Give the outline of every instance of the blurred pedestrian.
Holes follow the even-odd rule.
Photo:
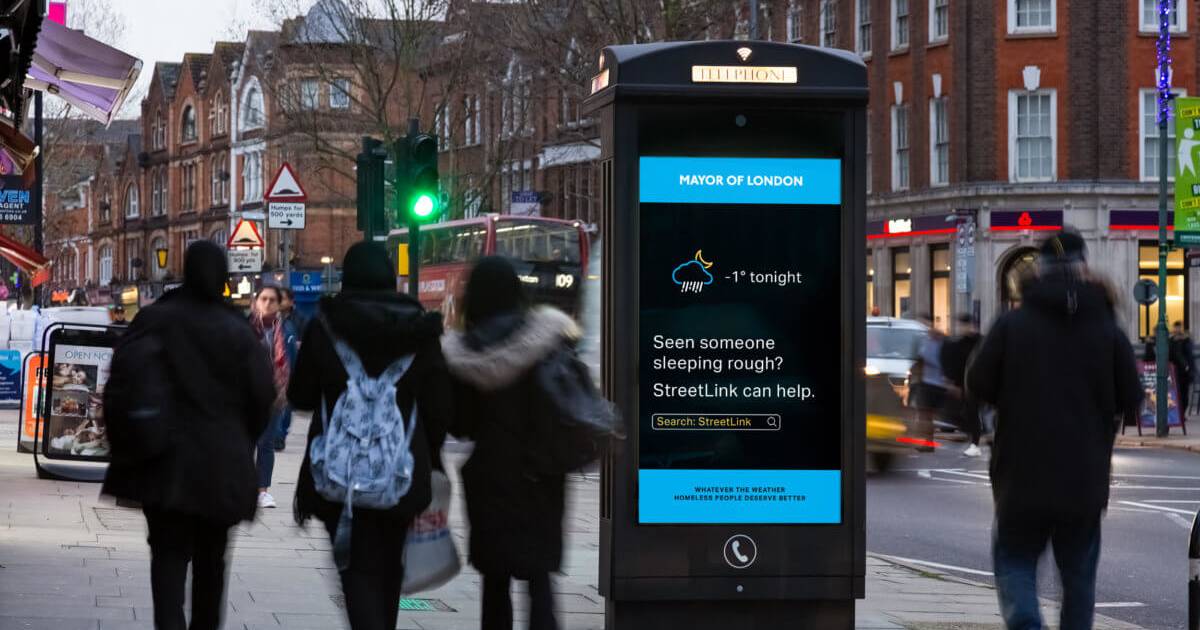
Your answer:
[[[1022,306],[1001,316],[993,326],[966,377],[969,390],[998,409],[990,469],[996,514],[993,535],[993,562],[1001,613],[1009,629],[1041,629],[1042,624],[1037,593],[1037,561],[1050,542],[1062,583],[1061,627],[1067,630],[1092,628],[1096,574],[1100,550],[1101,518],[1107,505],[1112,454],[1118,416],[1136,417],[1142,393],[1131,346],[1115,314],[1116,294],[1087,269],[1085,241],[1077,232],[1066,230],[1042,242],[1039,274],[1022,288]]]
[[[531,630],[556,629],[549,573],[559,570],[563,547],[564,474],[540,473],[530,463],[540,455],[534,451],[541,399],[535,368],[565,346],[572,346],[580,334],[571,317],[549,307],[530,308],[512,264],[502,257],[484,257],[472,269],[464,294],[464,332],[451,332],[442,340],[447,363],[455,382],[456,417],[451,433],[474,441],[474,449],[462,472],[470,530],[470,563],[483,575],[481,623],[483,630],[512,629],[513,618],[510,585],[513,578],[528,582]]]
[[[279,287],[280,302],[279,313],[282,320],[281,324],[287,337],[286,347],[289,363],[295,365],[299,346],[299,342],[307,325],[307,321],[295,309],[294,292],[288,287]],[[273,446],[275,451],[279,452],[286,449],[286,438],[290,430],[292,419],[292,407],[286,406],[280,411],[279,430]]]
[[[969,438],[969,444],[962,454],[968,457],[977,457],[981,454],[980,443],[982,430],[978,403],[974,395],[967,391],[965,384],[965,376],[968,363],[979,346],[982,339],[972,315],[964,313],[957,317],[958,327],[957,335],[943,343],[940,358],[947,384],[946,416]]]
[[[431,501],[430,472],[441,468],[440,451],[452,411],[450,382],[440,348],[441,314],[426,312],[416,299],[396,292],[394,269],[382,245],[362,241],[349,249],[344,262],[345,273],[341,293],[321,299],[318,318],[306,329],[287,394],[295,409],[314,410],[305,455],[298,479],[294,509],[297,524],[302,525],[311,515],[320,519],[335,546],[335,556],[341,532],[344,500],[332,501],[318,493],[311,466],[314,441],[323,433],[356,368],[347,368],[334,345],[340,342],[369,378],[377,378],[405,358],[413,357],[395,386],[395,403],[406,422],[412,422],[409,447],[412,457],[411,486],[395,506],[388,509],[353,508],[348,552],[340,576],[350,625],[353,630],[390,630],[396,627],[404,572],[403,559],[405,535],[410,523]]]
[[[183,287],[168,292],[154,304],[142,309],[117,346],[105,394],[105,415],[113,454],[102,492],[122,500],[140,502],[148,524],[155,629],[160,630],[211,630],[219,627],[224,606],[225,557],[229,527],[254,518],[256,477],[251,452],[264,428],[274,394],[268,356],[240,315],[224,303],[222,295],[227,267],[224,251],[206,240],[191,244],[185,255]],[[189,561],[192,566],[191,626],[184,620],[184,593]]]
[[[126,312],[124,306],[118,305],[112,309],[112,325],[117,326],[127,326],[128,322],[126,318]]]
[[[927,314],[919,319],[928,326],[927,335],[919,341],[916,360],[912,369],[915,385],[915,401],[917,409],[916,435],[927,443],[916,449],[922,452],[931,452],[935,428],[934,421],[945,407],[947,390],[941,363],[941,350],[946,337],[939,328],[933,325],[933,321]]]
[[[290,413],[287,401],[287,390],[294,353],[292,346],[297,342],[296,333],[279,313],[282,295],[278,287],[268,286],[262,288],[256,296],[249,320],[253,330],[271,358],[273,380],[277,396],[271,408],[268,427],[259,440],[256,450],[256,461],[259,489],[258,502],[259,508],[275,508],[278,504],[269,491],[272,481],[275,458],[276,445],[285,415]]]
[[[1195,374],[1194,353],[1194,345],[1189,333],[1185,330],[1181,321],[1176,321],[1173,325],[1170,341],[1170,363],[1174,367],[1178,397],[1178,407],[1182,418],[1185,418],[1189,405],[1190,388]]]

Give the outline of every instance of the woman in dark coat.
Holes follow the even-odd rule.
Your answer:
[[[482,628],[487,630],[512,628],[512,609],[509,591],[511,579],[527,580],[531,600],[530,629],[547,630],[555,628],[549,573],[559,570],[563,547],[564,476],[533,473],[530,450],[540,398],[533,368],[556,351],[579,339],[579,330],[569,316],[548,307],[528,308],[513,266],[502,257],[482,258],[471,273],[464,296],[464,332],[445,335],[442,348],[455,383],[455,421],[450,432],[474,440],[475,448],[462,470],[470,528],[470,563],[483,575]]]
[[[227,270],[224,251],[210,242],[200,241],[187,248],[184,285],[140,311],[118,345],[105,394],[105,412],[113,454],[102,493],[141,503],[148,523],[155,625],[160,630],[185,629],[184,589],[189,559],[193,570],[192,629],[216,629],[221,623],[228,528],[240,521],[252,520],[256,510],[256,474],[251,452],[264,428],[274,393],[267,354],[239,313],[225,304],[222,296]],[[144,421],[135,419],[147,399],[157,393],[169,402],[163,451],[147,458]],[[148,356],[160,365],[148,366],[137,357]],[[160,349],[147,354],[147,343]]]
[[[439,455],[450,416],[450,387],[439,343],[442,327],[440,313],[427,313],[415,299],[396,292],[396,279],[386,252],[379,244],[362,242],[350,248],[344,262],[343,290],[337,296],[321,300],[319,313],[331,330],[357,354],[367,373],[375,378],[397,359],[410,354],[416,355],[408,371],[397,383],[396,402],[407,421],[415,404],[418,414],[410,448],[414,458],[412,487],[395,507],[384,511],[354,507],[349,567],[340,573],[350,625],[355,630],[391,630],[396,628],[403,574],[403,550],[408,524],[431,503],[430,471],[441,468]],[[307,327],[289,384],[288,397],[293,408],[314,411],[294,502],[296,522],[302,526],[311,515],[322,521],[332,541],[335,537],[344,502],[324,500],[315,490],[310,464],[311,442],[325,430],[320,404],[331,414],[349,379],[323,323],[318,318]]]

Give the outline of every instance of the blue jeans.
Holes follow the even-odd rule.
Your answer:
[[[280,434],[284,414],[288,409],[274,413],[268,425],[258,440],[256,448],[256,464],[259,488],[269,488],[271,484],[275,459],[275,443]]]
[[[1100,517],[1071,521],[1028,515],[997,517],[993,533],[993,562],[1001,614],[1009,630],[1041,630],[1043,626],[1037,593],[1037,563],[1048,542],[1052,545],[1055,559],[1062,581],[1063,597],[1060,624],[1061,630],[1088,630],[1092,628],[1095,599],[1095,588],[1101,536]]]
[[[281,442],[285,440],[289,432],[292,420],[292,410],[290,406],[288,406],[281,412],[280,427],[276,434],[277,441]]]

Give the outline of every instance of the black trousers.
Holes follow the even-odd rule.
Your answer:
[[[512,630],[513,614],[510,593],[511,575],[484,574],[483,579],[481,626],[483,630]],[[557,626],[553,611],[553,601],[549,574],[543,573],[529,580],[528,587],[530,602],[529,630],[556,630]]]
[[[149,533],[148,541],[151,549],[151,582],[156,630],[215,630],[219,628],[224,605],[225,561],[229,527],[196,516],[144,507]],[[192,621],[188,626],[184,614],[185,586],[189,561],[192,566]]]
[[[403,553],[405,538],[409,523],[379,512],[365,509],[355,509],[353,515],[351,541],[351,558],[349,568],[339,573],[351,630],[395,630],[397,623],[404,572]],[[336,534],[337,519],[324,522],[332,542]]]

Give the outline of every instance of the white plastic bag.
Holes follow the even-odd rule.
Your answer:
[[[449,520],[451,485],[445,473],[434,470],[431,477],[432,500],[428,508],[413,521],[407,533],[404,552],[404,576],[401,593],[409,594],[436,589],[453,579],[460,571],[460,560],[450,532]]]

